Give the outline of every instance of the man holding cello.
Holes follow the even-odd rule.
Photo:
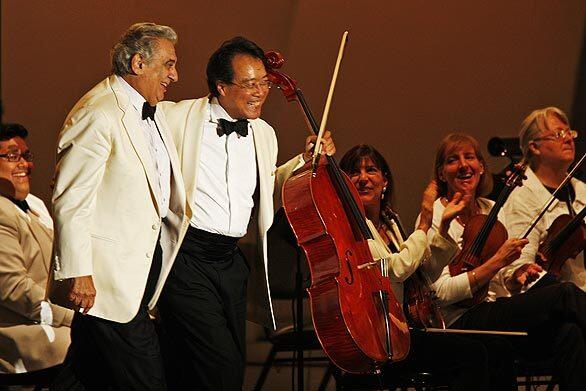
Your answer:
[[[271,85],[268,79],[264,51],[256,44],[242,37],[236,37],[223,43],[210,58],[206,69],[209,95],[203,98],[163,104],[179,155],[189,205],[194,215],[161,297],[159,304],[164,329],[169,337],[174,356],[177,373],[169,378],[171,389],[238,390],[242,388],[245,362],[245,323],[247,316],[247,284],[249,272],[250,319],[274,327],[267,273],[267,232],[273,221],[273,193],[279,194],[280,187],[293,171],[309,159],[315,136],[307,137],[305,155],[299,155],[277,168],[277,142],[274,129],[259,117]],[[251,218],[257,221],[257,256],[247,262],[236,244],[247,232]],[[323,139],[322,152],[332,155],[336,149],[328,131]]]
[[[576,131],[571,129],[566,114],[555,106],[535,110],[524,119],[519,135],[521,148],[525,158],[529,165],[523,185],[514,190],[504,207],[509,234],[515,238],[523,235],[531,223],[551,197],[553,192],[564,180],[575,157],[575,147],[574,140],[578,135]],[[567,240],[558,240],[559,244],[539,247],[549,238],[549,242],[578,214],[577,218],[583,220],[579,214],[586,204],[586,185],[574,177],[557,192],[551,205],[528,236],[529,242],[525,247],[520,258],[507,267],[502,273],[503,282],[510,293],[515,294],[527,288],[526,280],[529,275],[534,276],[541,272],[540,264],[551,275],[536,283],[541,285],[552,281],[554,277],[574,283],[583,290],[586,290],[586,273],[583,254],[585,228],[583,223],[576,224],[573,235],[567,235]],[[526,273],[517,273],[518,278],[513,278],[513,272],[522,267],[526,269]]]

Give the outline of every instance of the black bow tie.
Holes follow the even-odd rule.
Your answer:
[[[156,110],[156,106],[152,106],[147,102],[145,101],[142,108],[142,119],[144,120],[150,117],[152,121],[154,121],[154,117]]]
[[[219,122],[222,132],[218,132],[218,136],[222,136],[224,133],[227,137],[230,133],[235,132],[241,136],[246,137],[248,133],[248,120],[244,119],[238,120],[234,122],[229,121],[224,119],[219,119]]]
[[[11,199],[12,202],[24,212],[26,213],[30,208],[26,200],[19,200]]]

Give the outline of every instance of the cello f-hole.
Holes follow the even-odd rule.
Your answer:
[[[348,269],[350,276],[350,278],[346,277],[345,276],[345,281],[348,285],[352,285],[354,282],[354,278],[351,263],[350,264],[349,258],[352,254],[353,253],[349,250],[347,250],[345,254],[345,257],[346,265]]]

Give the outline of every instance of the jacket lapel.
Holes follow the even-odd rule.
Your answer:
[[[530,189],[540,200],[540,202],[544,204],[551,198],[551,194],[545,187],[530,168],[527,169],[525,174],[527,178],[524,182],[523,180],[523,185]],[[556,207],[559,202],[558,198],[554,198],[553,203],[549,206],[548,211],[552,211]]]
[[[26,215],[30,218],[24,218],[31,233],[39,245],[43,257],[45,270],[49,274],[50,267],[52,247],[53,235],[52,231],[45,227],[40,221],[37,215],[32,211],[32,210]]]
[[[180,166],[177,155],[175,152],[175,145],[169,134],[168,130],[169,128],[166,119],[162,110],[157,110],[155,114],[155,119],[162,139],[168,154],[171,166],[171,179],[175,182],[175,186],[171,186],[172,194],[174,190],[183,189],[183,181]],[[183,190],[179,194],[179,204],[185,204],[185,194]]]
[[[110,84],[118,102],[119,108],[123,111],[122,122],[124,127],[142,165],[150,187],[154,205],[160,215],[158,208],[158,203],[154,201],[156,192],[156,178],[153,178],[151,173],[154,171],[149,168],[154,167],[150,154],[148,143],[141,130],[141,124],[139,123],[138,116],[134,114],[134,110],[130,105],[129,99],[122,85],[117,81],[115,76],[110,76]]]
[[[272,185],[269,181],[274,181],[274,172],[272,172],[272,165],[267,152],[269,149],[267,145],[268,141],[261,126],[259,126],[257,120],[251,121],[251,126],[253,129],[253,134],[257,164],[259,183],[260,187],[259,192],[260,197],[259,214],[259,222],[261,226],[267,228],[271,225],[272,219],[272,210],[267,210],[267,200],[271,199],[272,195]]]
[[[586,184],[583,182],[575,178],[571,178],[571,184],[573,185],[575,192],[575,199],[573,204],[574,210],[575,208],[576,213],[579,213],[581,209],[585,206],[586,198]]]

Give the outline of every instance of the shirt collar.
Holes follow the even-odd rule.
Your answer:
[[[13,203],[14,207],[18,212],[20,214],[26,218],[30,220],[30,216],[19,207],[12,198],[8,197],[6,197],[2,195],[1,197],[3,197],[9,200]],[[30,194],[27,196],[24,201],[27,201],[29,208],[29,212],[37,216],[39,216],[38,212],[34,209],[34,203],[30,201]]]
[[[214,96],[210,101],[210,123],[218,123],[220,119],[224,119],[232,122],[237,121],[230,116],[227,112],[219,103],[218,99]]]
[[[115,75],[119,82],[121,83],[128,95],[130,102],[140,115],[142,113],[143,103],[147,100],[137,91],[123,78],[117,75]]]

